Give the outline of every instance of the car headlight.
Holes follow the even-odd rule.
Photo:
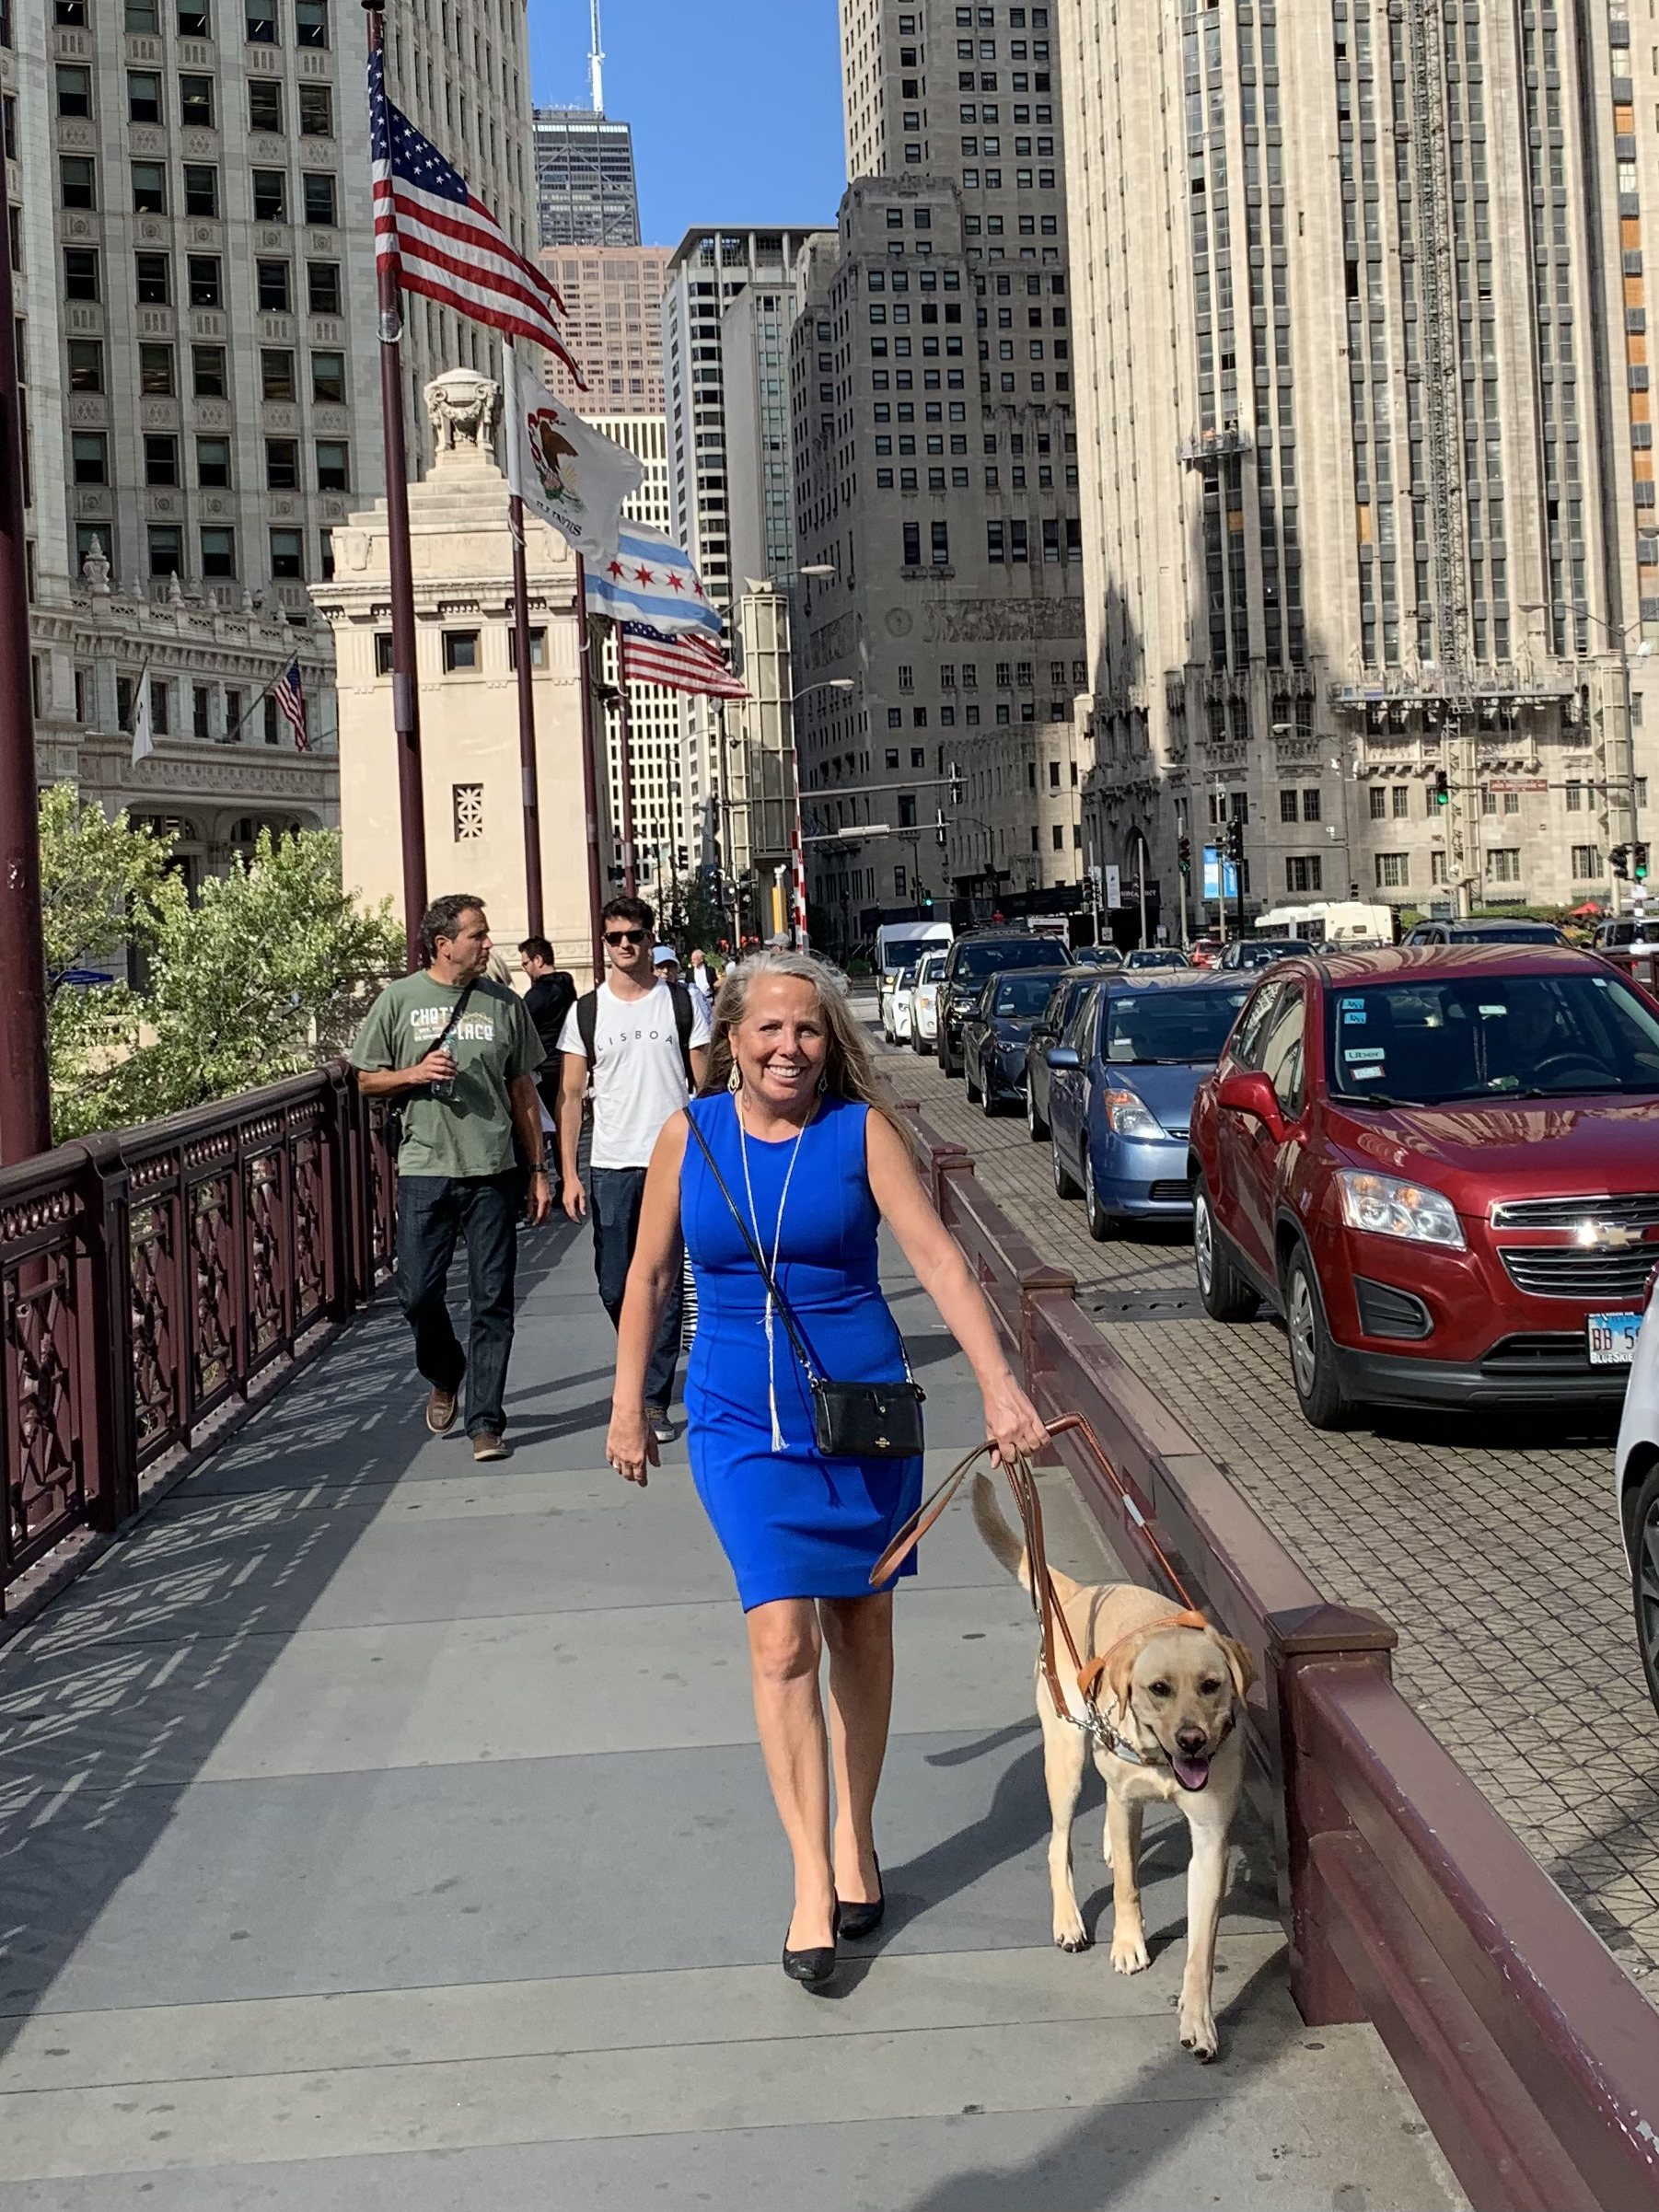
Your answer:
[[[1454,1206],[1442,1193],[1416,1183],[1362,1171],[1340,1171],[1336,1176],[1344,1222],[1354,1229],[1456,1249],[1465,1249],[1466,1240]]]
[[[1108,1127],[1117,1134],[1131,1138],[1163,1139],[1166,1133],[1156,1118],[1135,1093],[1125,1090],[1108,1090],[1102,1094]]]

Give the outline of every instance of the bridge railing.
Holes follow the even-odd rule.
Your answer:
[[[937,1137],[913,1105],[904,1104],[935,1207],[980,1281],[1039,1411],[1083,1414],[1100,1447],[1072,1430],[1058,1446],[1120,1556],[1148,1586],[1164,1586],[1160,1549],[1215,1619],[1252,1650],[1259,1679],[1247,1706],[1251,1792],[1272,1828],[1293,1994],[1308,2025],[1371,2020],[1385,2042],[1471,2201],[1479,2208],[1653,2212],[1659,2206],[1659,2016],[1392,1683],[1393,1628],[1373,1614],[1328,1602],[1236,1488],[1076,1305],[1073,1278],[1047,1263],[978,1184],[966,1148]]]
[[[343,1062],[155,1124],[72,1142],[0,1174],[0,1470],[6,1510],[0,1517],[0,1609],[38,1603],[137,1510],[143,1493],[175,1477],[206,1442],[264,1398],[366,1300],[392,1256],[395,1175],[378,1134],[382,1113],[360,1099]]]

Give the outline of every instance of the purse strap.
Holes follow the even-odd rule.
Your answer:
[[[760,1246],[725,1179],[700,1127],[695,1113],[688,1107],[687,1118],[690,1129],[703,1156],[705,1162],[737,1225],[745,1244],[781,1316],[795,1353],[810,1382],[816,1384],[823,1379],[789,1306],[780,1290]]]
[[[461,993],[435,1045],[426,1048],[428,1052],[443,1050],[462,1018],[474,988],[474,980],[470,980],[462,989]]]

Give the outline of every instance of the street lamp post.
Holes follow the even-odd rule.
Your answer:
[[[838,677],[816,682],[793,694],[790,700],[790,730],[793,809],[791,837],[791,909],[790,942],[792,949],[804,949],[808,944],[801,792],[800,748],[795,722],[795,710],[802,700],[820,690],[851,691],[856,688],[853,677]],[[800,573],[809,577],[836,574],[834,568],[815,564],[804,567]]]

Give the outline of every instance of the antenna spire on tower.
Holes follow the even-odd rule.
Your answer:
[[[595,113],[602,113],[604,109],[603,91],[603,64],[605,57],[602,46],[600,22],[600,0],[590,0],[591,28],[589,62],[592,108]]]

